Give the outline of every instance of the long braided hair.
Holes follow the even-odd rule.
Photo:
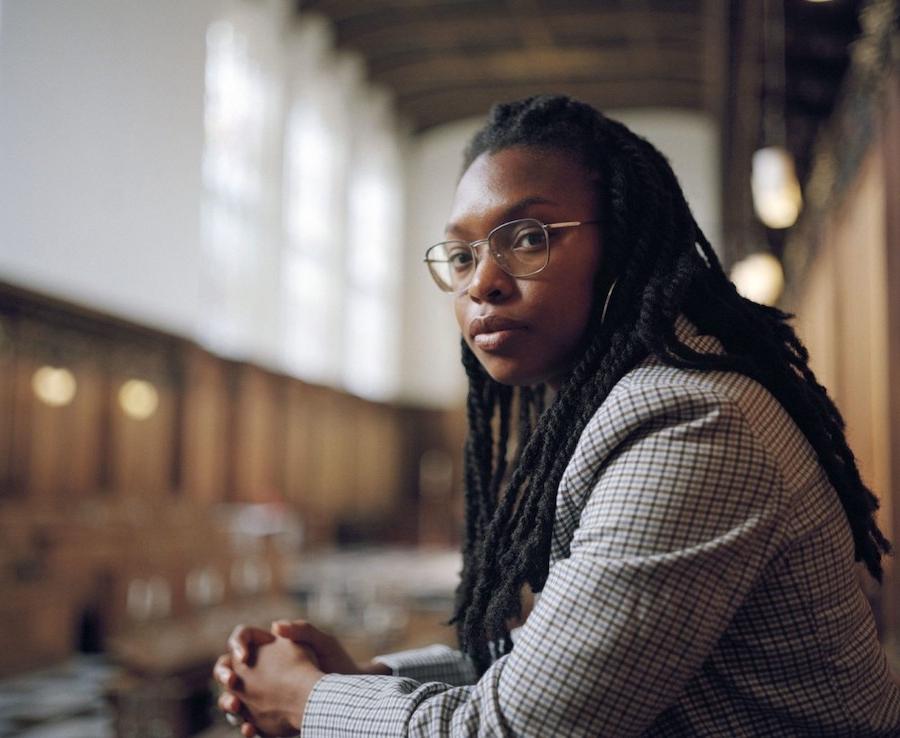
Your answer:
[[[482,673],[495,657],[512,649],[506,621],[521,617],[521,590],[525,584],[538,593],[546,583],[558,485],[585,426],[619,379],[649,354],[674,367],[739,371],[764,385],[784,407],[807,438],[839,496],[852,531],[856,558],[880,582],[882,557],[891,547],[873,519],[879,502],[861,480],[854,457],[846,442],[842,417],[808,366],[808,353],[787,321],[791,315],[741,297],[722,269],[719,260],[694,220],[669,163],[651,144],[589,106],[562,96],[540,96],[494,106],[485,126],[473,137],[464,156],[464,171],[480,155],[518,145],[568,153],[599,178],[598,192],[605,265],[618,279],[606,318],[600,321],[601,296],[597,297],[579,358],[545,411],[543,386],[510,388],[491,379],[463,341],[461,358],[469,380],[467,411],[469,432],[465,448],[465,526],[462,572],[453,615],[461,646]],[[718,337],[725,349],[724,356],[694,352],[675,337],[675,319],[682,313],[704,333]],[[513,407],[518,411],[514,459],[508,460]]]

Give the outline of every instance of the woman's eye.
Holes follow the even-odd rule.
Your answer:
[[[451,251],[448,255],[448,261],[452,269],[459,271],[463,271],[469,268],[472,263],[472,256],[470,251],[461,249],[459,250]]]
[[[545,239],[543,231],[539,230],[528,230],[517,234],[516,238],[513,244],[513,249],[519,251],[529,251],[543,248],[545,244]]]

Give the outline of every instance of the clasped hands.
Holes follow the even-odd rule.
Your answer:
[[[270,631],[256,627],[240,625],[235,628],[228,640],[229,651],[218,658],[213,669],[213,676],[223,689],[218,701],[219,707],[228,714],[239,716],[241,733],[247,738],[254,736],[289,736],[299,733],[308,698],[319,679],[328,673],[351,674],[390,674],[386,666],[374,661],[359,665],[346,651],[337,639],[303,620],[274,622]]]

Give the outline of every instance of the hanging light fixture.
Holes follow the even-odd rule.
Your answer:
[[[767,226],[774,229],[788,228],[796,222],[802,207],[802,195],[794,164],[793,157],[786,147],[786,126],[784,106],[785,88],[785,37],[783,0],[767,0],[764,4],[763,33],[764,74],[763,97],[763,141],[765,145],[754,153],[752,164],[751,188],[754,210],[761,221]],[[772,13],[771,2],[777,2],[777,12]]]
[[[797,219],[802,206],[802,195],[792,156],[783,146],[767,146],[757,150],[753,155],[751,185],[754,208],[761,221],[767,226],[774,229],[784,229],[793,225]]]

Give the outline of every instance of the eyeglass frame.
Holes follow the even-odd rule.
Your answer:
[[[560,229],[577,227],[582,225],[601,224],[600,220],[596,219],[580,221],[566,221],[547,224],[535,218],[518,218],[498,225],[489,232],[486,237],[469,242],[459,239],[451,239],[435,243],[427,248],[423,262],[429,265],[429,274],[442,291],[450,293],[462,293],[471,283],[479,264],[478,247],[482,244],[488,244],[488,252],[495,263],[503,272],[515,278],[531,277],[541,272],[549,265],[550,245],[550,231]],[[535,270],[524,274],[512,274],[496,257],[490,247],[490,239],[497,231],[510,225],[518,222],[528,222],[535,223],[540,226],[544,233],[546,246],[546,258],[542,266]],[[467,245],[472,254],[475,266],[469,281],[465,286],[458,289],[445,289],[430,266],[433,260],[429,259],[428,255],[433,249],[450,243]]]

